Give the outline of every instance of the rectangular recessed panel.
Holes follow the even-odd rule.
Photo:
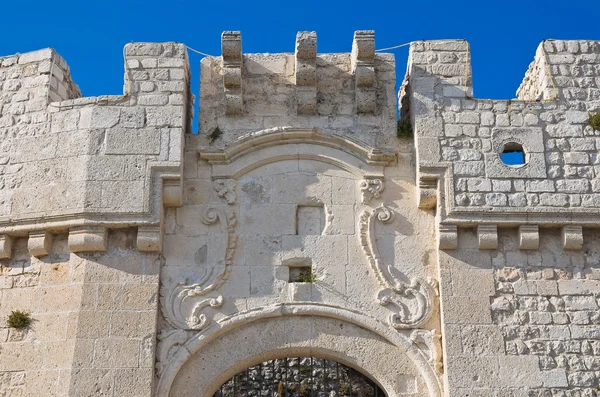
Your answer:
[[[324,206],[299,206],[297,210],[297,235],[321,235],[325,226]]]

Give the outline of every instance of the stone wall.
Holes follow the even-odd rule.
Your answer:
[[[152,214],[154,223],[160,220],[160,208],[150,198],[157,172],[180,173],[183,132],[189,123],[188,88],[189,74],[184,46],[172,44],[131,44],[126,47],[125,96],[66,99],[60,102],[49,102],[56,97],[52,87],[58,77],[50,77],[50,73],[62,77],[58,92],[70,92],[63,86],[71,84],[70,80],[61,67],[65,63],[58,55],[50,66],[45,66],[54,56],[52,50],[44,50],[20,56],[18,65],[9,66],[1,76],[13,77],[4,82],[2,132],[8,137],[3,142],[8,179],[4,188],[6,221],[31,219],[38,222],[42,215],[46,220],[70,218],[82,213],[92,218],[97,214],[114,214],[119,218],[136,214]],[[20,70],[34,75],[17,80]]]
[[[556,219],[557,214],[582,215],[582,221],[587,218],[585,214],[598,214],[600,186],[597,179],[598,167],[598,140],[600,133],[587,125],[588,113],[600,111],[600,90],[596,81],[599,75],[600,44],[596,42],[575,42],[547,41],[540,45],[536,58],[519,91],[522,98],[543,99],[538,101],[507,101],[474,99],[465,95],[471,92],[471,71],[467,43],[462,41],[416,42],[411,45],[411,59],[408,83],[414,93],[411,103],[411,116],[414,121],[420,168],[446,167],[451,175],[447,212],[468,223],[473,213],[485,208],[488,213],[508,213],[552,213],[546,220]],[[527,163],[520,167],[505,165],[500,158],[506,143],[517,143],[523,147]],[[542,97],[527,92],[545,92]],[[551,78],[543,77],[547,70],[552,74]]]
[[[204,144],[211,143],[210,135],[217,126],[223,135],[215,138],[214,144],[221,146],[243,135],[266,129],[287,126],[317,128],[334,133],[350,135],[370,145],[384,147],[396,145],[393,139],[396,129],[395,91],[395,65],[392,54],[375,53],[371,33],[359,31],[355,36],[355,43],[360,43],[360,49],[351,53],[329,54],[317,54],[317,38],[315,32],[302,32],[298,34],[295,53],[285,54],[242,54],[242,36],[224,32],[224,54],[231,54],[228,59],[205,57],[201,63],[200,118],[199,135],[205,137]],[[239,102],[231,110],[233,98]]]
[[[191,134],[192,102],[185,45],[172,43],[130,43],[125,48],[124,96],[82,98],[64,62],[52,49],[0,58],[0,367],[0,394],[10,396],[211,396],[234,375],[265,361],[304,356],[337,361],[369,377],[389,396],[596,397],[600,350],[600,303],[599,166],[600,134],[587,125],[588,112],[600,111],[600,43],[589,41],[546,41],[541,44],[514,101],[474,100],[468,43],[456,40],[412,42],[407,74],[400,94],[401,114],[411,122],[415,140],[396,137],[395,63],[392,55],[376,52],[373,31],[357,31],[348,53],[318,54],[315,32],[298,32],[294,54],[242,54],[240,32],[224,32],[221,57],[208,57],[201,62],[199,135]],[[13,310],[30,312],[33,324],[22,331],[4,324]],[[524,150],[524,165],[504,164],[504,149]]]
[[[594,347],[597,341],[598,206],[599,202],[598,168],[599,132],[588,125],[589,113],[600,111],[600,43],[589,41],[563,41],[547,40],[541,44],[517,94],[518,99],[507,101],[473,99],[469,45],[463,41],[418,42],[412,44],[405,94],[416,136],[418,190],[421,208],[438,207],[438,236],[445,377],[449,396],[595,396],[598,382]],[[521,165],[505,164],[502,158],[503,149],[523,148],[525,162]]]
[[[67,234],[57,234],[48,255],[40,259],[32,257],[27,247],[27,238],[15,239],[12,258],[1,261],[0,275],[0,366],[1,392],[8,396],[41,396],[109,395],[150,396],[152,389],[158,285],[159,257],[155,254],[143,254],[135,249],[135,230],[129,229],[110,234],[107,253],[75,254],[69,251]],[[10,312],[19,310],[29,313],[34,321],[27,329],[8,328],[4,323]]]
[[[157,355],[158,395],[193,395],[200,389],[202,396],[211,397],[229,377],[251,365],[290,354],[325,356],[358,369],[375,378],[388,395],[440,395],[438,318],[434,315],[436,296],[433,213],[416,209],[411,166],[414,162],[410,141],[395,138],[394,63],[391,55],[375,55],[373,32],[356,32],[352,54],[316,54],[316,36],[309,32],[298,33],[295,55],[240,55],[240,35],[227,31],[223,36],[223,58],[204,59],[201,69],[200,134],[186,136],[183,206],[166,212],[164,250],[166,262],[161,272],[161,313]],[[367,352],[366,344],[379,357],[376,363]],[[391,371],[396,374],[384,380],[377,374]],[[217,124],[222,135],[210,137]],[[300,281],[298,274],[310,274]]]
[[[181,201],[182,135],[189,130],[191,111],[187,57],[185,47],[178,44],[133,43],[126,46],[124,96],[83,97],[71,80],[66,62],[51,49],[0,58],[1,195],[0,246],[0,394],[14,396],[65,395],[148,396],[152,395],[157,313],[161,240],[164,206],[176,205]],[[12,311],[24,311],[31,315],[33,322],[29,328],[22,330],[6,327],[6,320]]]

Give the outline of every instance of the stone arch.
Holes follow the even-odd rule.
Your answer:
[[[371,147],[359,141],[346,136],[326,133],[314,128],[283,127],[260,131],[243,136],[223,149],[206,149],[200,151],[200,158],[206,160],[213,165],[213,178],[230,178],[237,179],[249,172],[263,165],[275,162],[293,159],[314,160],[328,163],[349,172],[357,177],[370,176],[383,176],[383,167],[396,161],[395,154]]]
[[[245,368],[271,359],[297,355],[309,355],[334,360],[357,370],[375,381],[389,397],[396,397],[408,392],[416,396],[441,396],[439,380],[426,358],[416,345],[405,335],[363,314],[336,306],[312,303],[292,303],[275,305],[234,315],[215,323],[189,340],[176,352],[163,372],[158,385],[157,396],[193,396],[210,397],[227,380]]]

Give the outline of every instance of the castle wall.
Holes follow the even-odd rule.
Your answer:
[[[242,54],[242,40],[237,41],[227,38],[224,43],[236,42],[235,53],[231,57],[237,64],[228,59],[205,57],[201,63],[201,78],[199,135],[205,138],[203,144],[211,143],[209,136],[217,126],[223,135],[215,138],[214,144],[220,146],[243,135],[266,129],[286,126],[319,128],[334,133],[351,135],[368,145],[386,147],[395,145],[396,117],[396,96],[394,63],[392,54],[375,53],[373,48],[365,48],[361,54],[353,57],[352,53],[328,54],[317,54],[315,32],[304,32],[305,36],[298,40],[295,54]],[[355,72],[357,62],[359,71],[365,70],[358,81]],[[233,97],[239,102],[239,107],[232,108]],[[230,82],[229,77],[235,73],[236,83]]]
[[[66,62],[51,49],[0,58],[0,133],[2,137],[2,216],[0,220],[0,317],[0,373],[2,394],[14,396],[121,395],[149,396],[153,393],[158,284],[163,203],[176,203],[181,197],[181,165],[183,132],[188,128],[191,109],[188,91],[189,75],[185,47],[174,43],[156,44],[137,43],[125,46],[125,95],[83,98],[71,80]],[[7,327],[6,320],[12,311],[28,312],[33,320],[31,326],[23,330]]]
[[[13,310],[29,312],[33,321],[32,326],[22,330],[7,327],[4,321],[0,329],[0,390],[8,396],[29,396],[113,395],[150,396],[152,391],[156,318],[160,258],[155,254],[145,254],[135,250],[135,230],[130,229],[111,233],[108,241],[108,249],[106,253],[76,254],[69,251],[67,234],[59,234],[54,237],[51,253],[43,258],[32,257],[27,247],[27,238],[15,239],[12,259],[2,261],[0,299],[0,316],[5,320]]]
[[[172,43],[130,43],[125,48],[124,95],[84,98],[71,79],[65,61],[51,49],[0,58],[0,313],[0,394],[10,396],[212,396],[221,385],[244,368],[287,356],[313,356],[336,361],[357,370],[377,384],[389,396],[593,397],[598,393],[600,240],[598,232],[600,133],[587,125],[589,113],[600,111],[600,43],[591,41],[546,41],[541,44],[513,101],[473,99],[469,44],[458,40],[412,42],[407,74],[400,95],[403,130],[409,120],[415,139],[397,136],[394,56],[376,52],[373,31],[357,31],[348,54],[318,54],[315,32],[299,32],[294,54],[243,54],[240,32],[223,32],[221,57],[206,57],[201,64],[199,135],[191,134],[192,101],[185,45]],[[34,322],[22,330],[4,323],[13,310],[28,312]],[[505,165],[501,153],[523,149],[523,165]]]
[[[164,248],[166,263],[161,272],[161,313],[157,355],[158,395],[185,396],[199,395],[210,397],[231,376],[249,366],[283,354],[314,355],[340,361],[372,377],[389,395],[434,396],[440,392],[436,331],[440,327],[434,312],[435,294],[433,236],[434,214],[415,208],[416,193],[412,188],[414,159],[410,142],[395,139],[394,62],[392,56],[371,56],[373,104],[372,113],[364,113],[358,74],[352,67],[358,54],[315,55],[311,59],[317,89],[304,91],[299,74],[303,64],[302,47],[307,39],[315,40],[309,47],[316,48],[316,37],[306,32],[298,34],[295,55],[245,55],[241,58],[241,82],[233,88],[224,87],[228,59],[205,59],[202,64],[200,134],[186,136],[183,206],[166,211]],[[371,35],[356,33],[354,45],[359,54],[374,48]],[[307,91],[314,95],[314,114],[305,114],[301,104]],[[241,113],[227,114],[238,110],[229,95],[243,96]],[[210,128],[215,128],[215,116],[221,135],[210,141]],[[293,279],[308,268],[311,276],[299,281]],[[385,368],[394,368],[395,376],[385,379]],[[230,42],[232,33],[223,34],[224,47]],[[404,294],[394,290],[408,287],[411,292]],[[366,120],[373,124],[369,129],[360,124]]]
[[[465,41],[416,42],[411,47],[405,103],[409,103],[416,139],[421,207],[438,206],[438,235],[445,373],[448,395],[496,395],[500,396],[593,395],[596,382],[595,349],[597,272],[598,214],[597,156],[599,132],[587,125],[589,113],[600,110],[598,83],[600,46],[597,42],[548,40],[541,44],[517,94],[518,99],[509,101],[473,99],[469,47]],[[505,145],[521,145],[525,154],[525,165],[505,165],[501,156]]]

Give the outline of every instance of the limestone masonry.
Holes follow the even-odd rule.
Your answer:
[[[298,32],[294,54],[243,54],[240,32],[223,32],[221,57],[205,57],[200,64],[199,134],[190,133],[194,107],[186,45],[173,43],[130,43],[125,48],[124,96],[82,97],[65,61],[52,49],[0,57],[0,396],[220,397],[257,396],[365,397],[364,384],[391,397],[597,397],[600,393],[600,134],[587,122],[600,109],[600,42],[546,40],[539,46],[513,101],[473,99],[469,44],[460,40],[411,42],[406,77],[397,83],[393,54],[376,52],[374,31],[357,31],[349,53],[318,54],[316,32]],[[365,380],[341,388],[338,365],[327,371],[323,360],[361,372]],[[30,315],[31,325],[21,328],[7,325],[16,311]]]

